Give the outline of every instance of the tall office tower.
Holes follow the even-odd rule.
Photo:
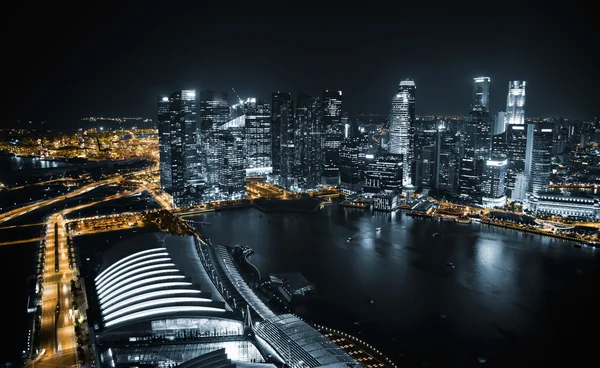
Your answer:
[[[474,91],[473,100],[465,128],[463,151],[463,158],[461,162],[460,176],[459,181],[461,194],[473,197],[478,197],[481,193],[485,172],[486,161],[490,159],[491,145],[491,130],[492,126],[488,108],[489,108],[490,79],[487,77],[474,78]]]
[[[250,98],[245,103],[245,141],[246,143],[245,168],[254,173],[260,174],[265,173],[271,170],[271,109],[269,104],[266,104],[261,101],[257,102],[255,98]]]
[[[527,142],[527,126],[524,124],[511,124],[506,126],[506,149],[508,162],[505,185],[506,185],[507,194],[512,201],[520,201],[524,200],[525,192],[528,185],[524,182],[528,179],[525,174],[525,165]],[[519,180],[519,185],[516,184]],[[518,186],[520,189],[516,190]]]
[[[362,188],[364,176],[364,169],[365,159],[368,148],[368,141],[363,134],[360,133],[357,126],[351,125],[348,131],[348,138],[343,139],[340,149],[340,186],[343,192],[347,194],[353,194],[359,192]]]
[[[489,77],[478,77],[474,79],[473,102],[473,106],[481,106],[485,112],[489,112],[489,98],[491,81]]]
[[[554,123],[542,123],[528,124],[526,159],[526,164],[525,173],[529,175],[528,188],[529,192],[536,193],[548,190],[552,168],[552,144],[554,136]]]
[[[510,81],[509,86],[505,118],[506,135],[508,162],[506,182],[506,189],[512,201],[521,201],[525,199],[525,194],[528,187],[528,177],[525,172],[525,157],[527,142],[527,128],[525,125],[525,93],[526,81]]]
[[[413,80],[404,80],[400,82],[398,92],[392,99],[392,105],[390,117],[390,130],[389,153],[402,155],[403,164],[402,171],[402,186],[409,187],[413,185],[412,170],[412,165],[415,151],[414,144],[415,103],[416,86]]]
[[[373,155],[367,155],[366,157],[364,179],[365,180],[364,189],[367,192],[373,192],[377,193],[382,191],[394,193],[398,192],[402,190],[402,182],[403,178],[402,173],[403,161],[401,155],[385,153],[381,153],[375,156]]]
[[[175,206],[179,206],[193,203],[194,199],[190,195],[186,195],[186,191],[195,184],[198,167],[196,113],[196,95],[194,90],[184,90],[171,93],[169,97],[160,97],[158,103],[158,123],[160,135],[159,137],[162,157],[166,162],[161,166],[161,185],[172,194]]]
[[[437,158],[438,150],[439,126],[435,126],[437,122],[423,122],[421,121],[416,124],[414,137],[415,141],[415,178],[414,180],[417,186],[421,186],[427,188],[434,188],[435,184],[436,167],[438,162]]]
[[[294,144],[294,128],[293,105],[290,94],[278,92],[272,94],[271,125],[271,138],[273,174],[279,176],[279,184],[289,189],[293,183]]]
[[[500,111],[496,116],[496,118],[494,122],[492,131],[492,135],[496,135],[505,133],[506,129],[506,123],[505,119],[506,115],[506,112],[502,111]]]
[[[457,191],[458,185],[459,163],[460,165],[459,154],[459,149],[458,145],[459,141],[459,137],[456,132],[443,128],[439,128],[439,164],[438,166],[439,170],[437,174],[438,180],[436,187],[438,189],[453,193]]]
[[[344,129],[342,121],[342,91],[325,91],[323,94],[322,103],[323,109],[322,118],[324,133],[324,154],[322,180],[322,184],[333,185],[339,185],[340,181],[339,174],[339,150],[344,134]]]
[[[218,185],[218,171],[219,161],[218,152],[216,148],[217,142],[213,133],[221,126],[230,120],[230,115],[228,97],[226,92],[210,91],[201,91],[199,101],[199,113],[201,148],[201,155],[203,166],[203,174],[206,178],[208,185]]]
[[[506,112],[505,119],[507,125],[516,124],[525,124],[525,95],[526,81],[510,81],[507,99]]]
[[[324,157],[323,153],[324,139],[322,120],[321,100],[316,97],[312,97],[300,91],[298,95],[295,113],[296,134],[295,139],[295,159],[297,163],[297,168],[298,188],[304,191],[317,188],[321,181],[321,177],[323,169],[323,161]]]
[[[555,133],[553,144],[553,155],[560,155],[564,154],[566,149],[569,147],[570,133],[569,125],[562,119],[563,118],[556,120],[554,129]]]
[[[158,97],[158,117],[157,122],[159,138],[159,153],[160,185],[162,190],[170,192],[172,187],[171,149],[171,103],[169,97]]]
[[[219,187],[227,196],[230,199],[241,198],[245,193],[245,186],[246,172],[244,169],[244,141],[239,134],[231,130],[224,130],[215,133],[217,145],[217,150],[219,154],[219,166],[217,172]]]

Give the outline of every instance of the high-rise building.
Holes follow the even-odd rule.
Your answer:
[[[528,178],[525,172],[525,159],[527,144],[527,128],[525,124],[525,93],[526,81],[510,81],[507,99],[506,113],[504,120],[504,125],[506,129],[506,142],[508,161],[506,181],[506,185],[507,193],[512,201],[524,201],[526,190],[528,186],[527,182]]]
[[[322,104],[323,108],[322,117],[322,121],[324,132],[324,155],[323,164],[322,183],[330,185],[339,185],[340,181],[339,174],[339,149],[344,136],[344,127],[342,121],[342,91],[326,91],[323,93]]]
[[[525,173],[525,165],[527,142],[527,126],[524,124],[512,124],[507,125],[506,136],[506,143],[508,163],[506,181],[507,194],[512,201],[523,201],[525,193],[521,190],[515,190],[516,188],[517,176]],[[523,177],[520,180],[520,188],[523,188]]]
[[[536,194],[548,190],[552,168],[552,145],[554,134],[554,123],[540,123],[528,124],[526,159],[526,166],[525,171],[528,175],[529,179],[528,186],[528,191]]]
[[[489,77],[478,77],[474,79],[473,106],[481,106],[485,112],[489,112],[489,100],[490,88],[491,82]]]
[[[293,183],[294,145],[294,129],[293,104],[290,93],[277,92],[272,94],[271,117],[271,139],[273,174],[279,177],[279,184],[289,189]]]
[[[203,169],[202,173],[205,177],[206,181],[209,185],[218,185],[219,153],[217,149],[217,142],[214,134],[219,128],[230,120],[230,115],[228,97],[226,92],[210,91],[200,91],[199,102],[199,113],[201,150],[201,158]]]
[[[516,124],[525,124],[525,106],[526,96],[525,92],[526,86],[526,81],[509,81],[509,88],[507,98],[506,112],[505,119],[507,125]]]
[[[455,132],[442,127],[439,131],[439,170],[437,174],[438,180],[437,185],[437,189],[443,190],[452,193],[457,191],[458,185],[458,177],[460,160],[459,159],[459,149],[458,145],[459,137]]]
[[[348,131],[348,138],[343,139],[340,149],[340,186],[343,192],[350,194],[358,192],[362,189],[364,177],[365,161],[368,148],[368,140],[363,134],[359,132],[358,127],[351,125]]]
[[[249,98],[245,103],[245,123],[246,161],[245,168],[258,173],[267,172],[271,170],[271,108],[269,104],[266,104],[261,101],[257,102],[255,98]]]
[[[402,80],[399,85],[398,92],[392,99],[392,105],[390,117],[390,129],[389,152],[393,154],[402,155],[402,160],[403,164],[402,171],[402,185],[408,187],[413,185],[412,170],[412,165],[415,151],[414,144],[415,106],[415,99],[416,87],[413,80]]]
[[[170,96],[159,97],[158,104],[158,119],[160,158],[165,161],[159,165],[161,172],[161,187],[173,195],[174,205],[179,206],[193,203],[195,200],[188,190],[197,183],[199,171],[198,152],[198,131],[196,123],[196,94],[194,90],[173,91]]]
[[[486,77],[474,78],[474,95],[469,116],[465,124],[463,148],[463,158],[461,161],[459,184],[461,194],[473,197],[478,197],[482,194],[484,177],[486,169],[486,162],[490,159],[491,145],[491,132],[492,126],[489,111],[490,78]]]
[[[218,175],[219,188],[230,198],[242,197],[245,193],[245,179],[244,158],[245,144],[241,134],[236,134],[235,130],[222,130],[216,134],[217,148],[219,155],[219,166],[217,171]],[[241,129],[237,131],[241,132]]]
[[[299,91],[297,100],[295,118],[296,129],[295,142],[297,169],[298,187],[302,190],[306,190],[315,189],[321,182],[321,177],[323,170],[323,156],[324,138],[322,120],[321,100],[316,97],[312,97]]]
[[[505,133],[506,129],[506,123],[505,119],[506,115],[506,112],[502,111],[500,111],[496,116],[496,118],[494,122],[492,131],[492,135],[496,135]]]

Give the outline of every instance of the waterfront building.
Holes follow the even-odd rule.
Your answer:
[[[415,125],[415,132],[414,136],[415,144],[415,185],[427,188],[434,188],[437,184],[436,177],[438,173],[438,161],[440,134],[440,126],[436,125],[436,122],[422,121],[418,121]]]
[[[290,188],[293,183],[294,143],[294,129],[293,104],[290,93],[277,92],[272,94],[271,117],[271,138],[273,175],[277,177],[280,185],[286,188]]]
[[[365,163],[365,159],[368,148],[368,140],[356,129],[352,126],[348,133],[349,137],[342,142],[340,149],[340,186],[342,191],[347,194],[353,194],[361,191],[363,186]]]
[[[583,192],[549,191],[543,191],[535,193],[529,194],[527,200],[524,205],[524,208],[536,215],[555,216],[560,216],[574,220],[585,221],[600,221],[600,197]]]
[[[174,206],[180,206],[195,203],[196,199],[189,191],[198,184],[201,168],[198,149],[199,130],[196,121],[196,90],[183,90],[174,92],[167,96],[158,97],[159,156],[163,162],[159,164],[162,188],[173,195]]]
[[[331,341],[303,321],[290,314],[276,315],[259,300],[238,273],[226,248],[219,246],[207,247],[191,236],[176,236],[163,233],[147,233],[117,244],[103,255],[98,274],[87,287],[89,305],[88,317],[93,333],[98,365],[116,367],[139,366],[149,367],[196,366],[208,359],[206,354],[219,354],[242,366],[270,367],[283,365],[292,366],[316,367],[329,365],[355,367],[359,364]],[[258,321],[253,322],[253,311]],[[267,360],[273,363],[264,365]]]
[[[415,112],[415,100],[416,86],[414,80],[402,80],[399,85],[398,92],[392,99],[392,104],[390,118],[389,151],[391,154],[401,155],[402,159],[402,185],[405,187],[413,187],[412,169],[415,149],[414,144]]]
[[[373,195],[372,200],[373,198],[373,210],[378,211],[391,212],[397,210],[399,207],[399,200],[397,192],[384,192],[378,193]]]
[[[528,191],[535,193],[548,190],[548,186],[550,182],[550,177],[552,173],[552,156],[554,132],[554,124],[542,122],[538,123],[528,124],[527,148],[526,153],[526,172],[529,176]]]
[[[372,192],[376,193],[381,191],[398,192],[402,191],[402,181],[403,175],[402,173],[403,163],[401,155],[398,155],[386,153],[382,153],[377,155],[368,154],[365,156],[366,160],[365,169],[365,179],[364,190],[368,192]]]
[[[485,208],[500,208],[506,206],[506,188],[505,184],[508,161],[506,151],[506,134],[503,133],[492,136],[492,151],[490,156],[490,160],[486,160],[485,172],[482,189],[482,203]]]
[[[339,185],[340,181],[339,164],[339,149],[344,136],[344,128],[342,120],[342,91],[330,91],[328,90],[323,93],[322,102],[322,121],[324,132],[323,147],[324,151],[323,166],[323,170],[321,183],[329,185]]]

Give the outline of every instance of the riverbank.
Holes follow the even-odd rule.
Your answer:
[[[596,248],[600,248],[600,243],[592,243],[588,241],[575,238],[564,235],[551,232],[545,232],[532,228],[524,227],[528,225],[510,225],[506,223],[487,220],[482,220],[481,223],[483,224],[509,229],[550,237],[570,241],[577,243],[586,245],[590,245]]]

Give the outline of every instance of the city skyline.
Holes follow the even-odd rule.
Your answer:
[[[14,106],[0,118],[1,126],[14,125],[17,120],[47,121],[57,128],[69,125],[82,116],[101,115],[153,116],[155,96],[179,89],[214,90],[230,92],[233,87],[241,95],[267,100],[273,91],[295,93],[299,90],[312,94],[327,90],[342,90],[349,115],[361,113],[387,113],[387,99],[395,90],[397,80],[410,77],[419,85],[420,113],[428,115],[463,115],[470,98],[470,85],[472,78],[483,75],[490,77],[495,86],[491,93],[490,112],[502,110],[506,86],[510,80],[526,80],[529,93],[528,116],[560,116],[570,118],[592,118],[599,115],[595,82],[599,76],[593,61],[597,59],[597,48],[587,46],[597,44],[597,36],[586,30],[587,22],[577,14],[549,5],[536,14],[525,9],[512,15],[509,27],[504,14],[484,8],[477,13],[489,13],[488,17],[477,17],[473,10],[456,16],[442,11],[426,14],[415,13],[413,17],[403,19],[404,33],[400,43],[396,38],[396,22],[378,13],[379,25],[355,22],[352,16],[344,23],[331,23],[317,17],[312,24],[299,24],[283,17],[275,17],[249,10],[245,19],[255,20],[217,24],[205,19],[200,25],[194,18],[195,6],[171,10],[170,20],[163,18],[160,9],[149,4],[142,9],[126,5],[115,12],[109,7],[96,9],[82,19],[66,20],[55,13],[61,9],[40,9],[33,12],[20,42],[9,41],[9,50],[23,60],[9,76],[9,105]],[[57,15],[58,25],[45,19],[47,14]],[[576,88],[565,90],[564,83],[572,83]],[[73,26],[80,31],[75,35],[68,33]],[[164,52],[156,53],[156,45],[162,45]],[[182,36],[177,38],[171,29],[177,29]],[[471,27],[479,28],[479,32],[471,34]],[[176,18],[179,27],[170,27]],[[58,44],[50,41],[64,40]]]

